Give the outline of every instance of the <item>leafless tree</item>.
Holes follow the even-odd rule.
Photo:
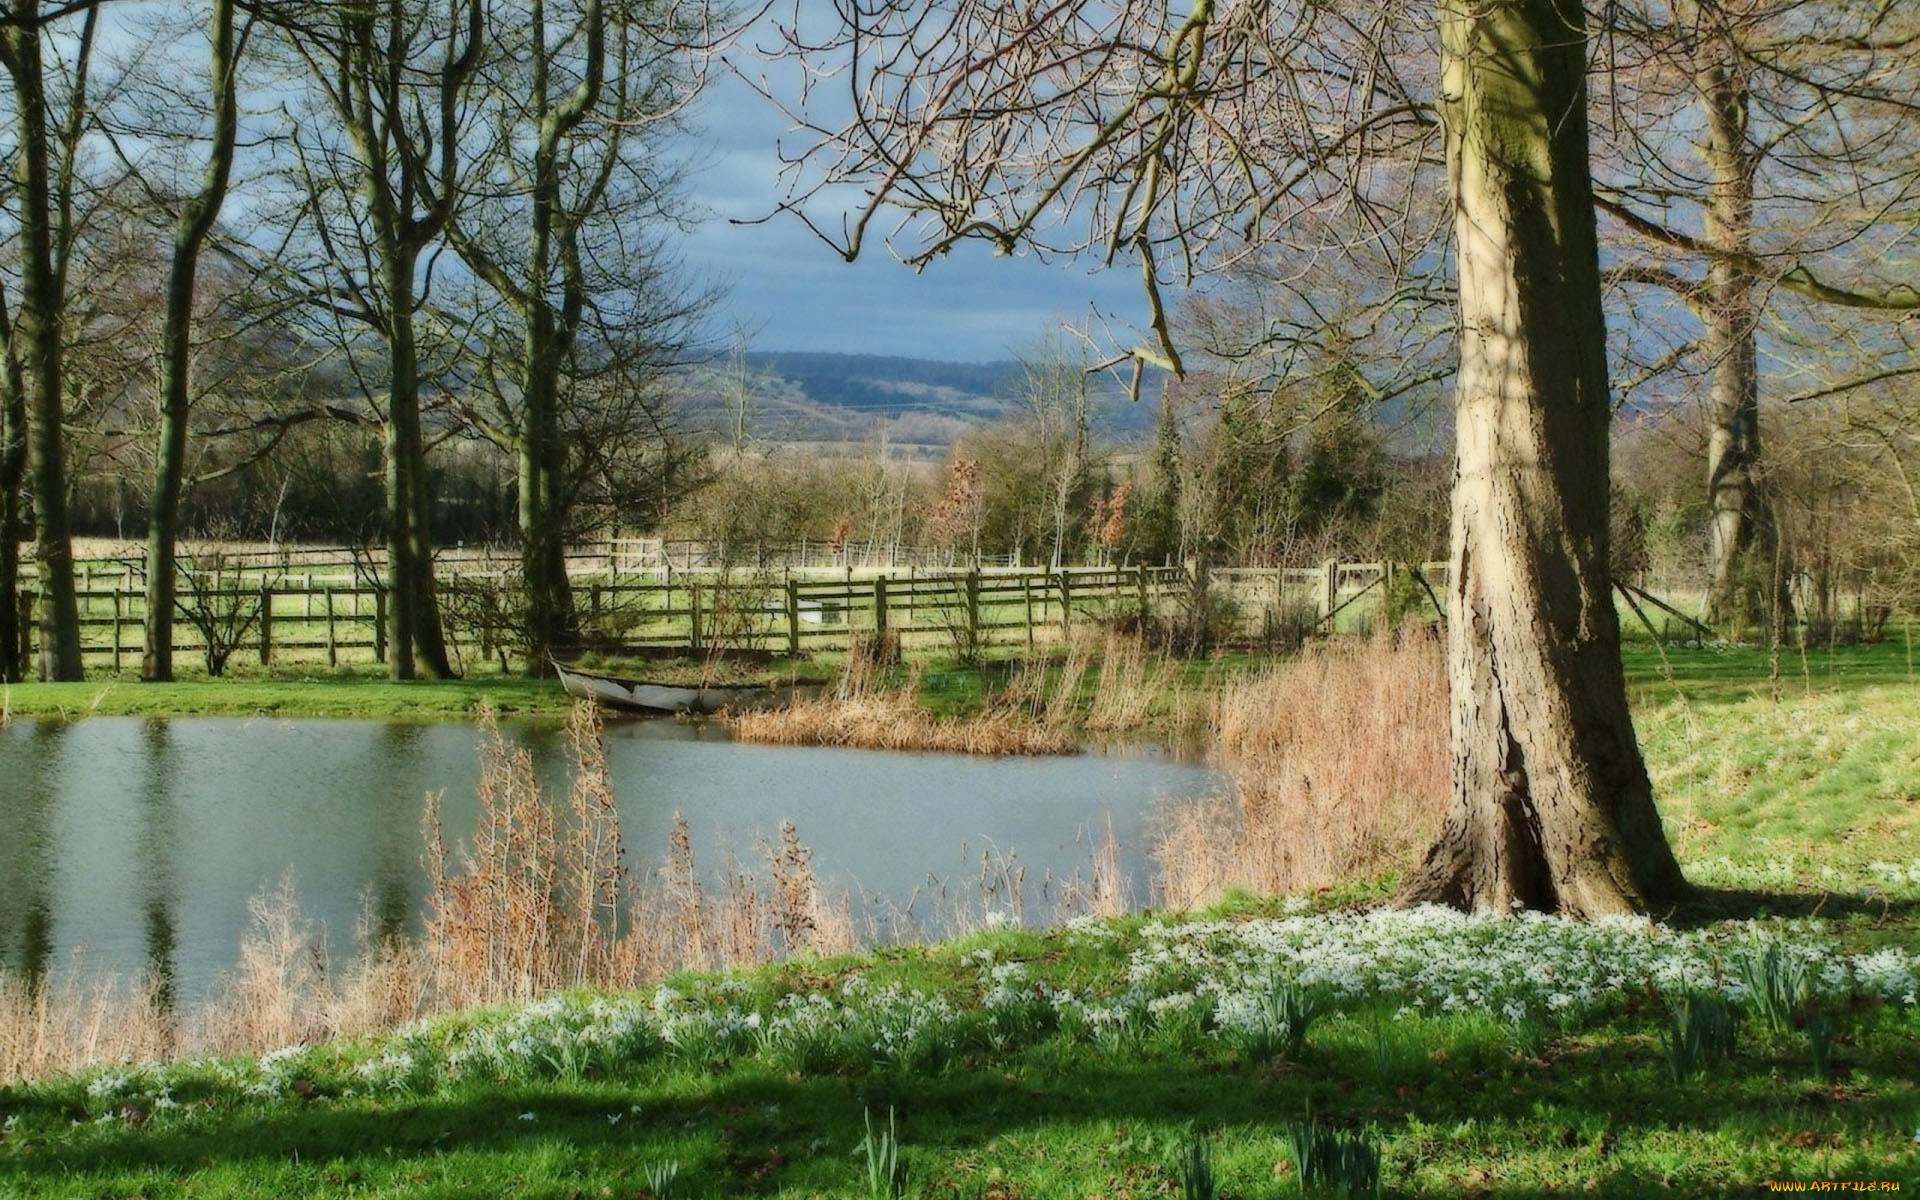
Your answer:
[[[7,415],[0,453],[0,485],[18,481],[21,443],[33,502],[36,563],[39,577],[40,676],[45,679],[82,679],[81,639],[68,508],[68,482],[64,434],[66,346],[63,337],[69,259],[74,240],[82,147],[91,104],[90,87],[101,3],[44,5],[38,0],[9,0],[0,13],[0,64],[9,79],[13,124],[11,212],[18,256],[16,296],[7,296],[0,320],[5,332]],[[0,559],[0,590],[8,615],[0,620],[0,642],[14,623],[17,559],[12,541]],[[18,523],[17,509],[0,521],[0,534]],[[26,664],[9,663],[8,677],[19,678]],[[18,504],[15,488],[8,487],[8,506]]]
[[[286,107],[295,213],[305,221],[299,232],[317,254],[309,269],[279,264],[288,281],[312,295],[320,319],[334,321],[344,348],[354,347],[356,332],[376,338],[384,352],[378,376],[385,403],[389,648],[389,672],[395,679],[452,674],[434,586],[431,496],[422,412],[423,367],[418,314],[430,296],[432,263],[465,182],[459,153],[470,117],[470,91],[486,48],[488,6],[481,0],[383,0],[359,5],[293,0],[262,11],[271,16],[275,46],[293,68],[286,81],[298,91]]]
[[[1587,915],[1644,908],[1678,894],[1683,880],[1662,832],[1627,709],[1608,565],[1608,384],[1588,140],[1584,13],[1557,0],[1443,1],[1437,49],[1429,14],[1397,2],[1316,4],[1198,0],[1183,16],[1151,2],[1008,5],[982,0],[848,0],[826,21],[797,6],[783,44],[807,66],[810,91],[794,105],[813,142],[797,156],[787,207],[845,255],[859,254],[883,213],[898,213],[895,252],[920,265],[975,237],[1006,251],[1130,253],[1141,263],[1156,342],[1139,353],[1181,365],[1159,292],[1169,278],[1219,269],[1275,238],[1312,238],[1317,217],[1336,207],[1390,225],[1405,219],[1407,191],[1435,187],[1440,163],[1453,210],[1460,318],[1450,635],[1455,793],[1441,837],[1403,896],[1503,911],[1512,903]],[[865,190],[843,222],[827,215],[846,204],[847,184]],[[1438,77],[1413,75],[1438,60]]]
[[[213,0],[208,16],[210,127],[201,179],[197,187],[174,206],[171,257],[165,285],[165,305],[161,331],[153,484],[149,513],[142,679],[169,682],[173,677],[173,631],[176,584],[175,548],[178,540],[181,499],[188,483],[187,444],[191,417],[193,336],[202,252],[219,219],[229,189],[239,137],[239,79],[241,62],[251,23],[236,24],[236,0]],[[218,674],[211,649],[208,658],[209,673]]]
[[[1920,210],[1920,163],[1910,129],[1920,105],[1920,24],[1911,7],[1874,0],[1629,0],[1607,8],[1608,33],[1599,43],[1600,204],[1623,236],[1613,275],[1624,284],[1672,297],[1685,329],[1649,365],[1688,367],[1703,378],[1712,424],[1704,460],[1709,522],[1707,617],[1717,623],[1741,623],[1781,609],[1776,532],[1762,483],[1761,409],[1769,312],[1785,325],[1804,321],[1821,306],[1895,313],[1920,308],[1912,260],[1897,251]]]
[[[481,361],[462,408],[471,425],[517,460],[521,565],[535,666],[579,638],[563,553],[588,502],[624,477],[659,486],[646,478],[680,462],[666,445],[666,376],[698,354],[698,326],[716,293],[686,278],[666,240],[689,216],[678,166],[666,142],[704,78],[697,52],[712,18],[702,5],[670,0],[520,0],[493,7],[492,46],[479,71],[474,127],[492,131],[490,141],[470,137],[460,149],[464,183],[448,229],[450,244],[489,293],[474,327]]]

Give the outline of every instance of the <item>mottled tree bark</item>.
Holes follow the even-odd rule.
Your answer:
[[[1583,10],[1570,0],[1442,0],[1442,101],[1455,206],[1461,318],[1461,362],[1456,387],[1456,445],[1449,656],[1453,704],[1453,795],[1441,835],[1401,898],[1499,912],[1515,905],[1587,916],[1642,910],[1679,894],[1684,882],[1664,837],[1628,711],[1608,562],[1608,385],[1588,156]]]
[[[518,450],[519,506],[523,580],[527,591],[531,669],[542,672],[548,655],[577,645],[579,632],[565,561],[565,539],[569,508],[565,493],[565,454],[560,421],[560,375],[580,323],[585,293],[573,241],[584,212],[568,214],[563,207],[559,155],[566,140],[597,101],[605,76],[606,18],[597,0],[590,0],[580,18],[586,30],[587,52],[579,84],[558,103],[552,98],[544,5],[535,0],[530,9],[534,103],[538,121],[530,215],[522,387],[524,418]],[[556,275],[560,294],[555,304]]]
[[[604,182],[618,156],[623,133],[617,121],[600,133],[601,185],[588,188],[570,207],[563,185],[569,139],[597,104],[608,82],[607,39],[609,17],[598,0],[588,0],[571,24],[585,45],[576,81],[556,96],[546,6],[535,0],[526,9],[524,26],[528,95],[516,115],[531,129],[524,171],[528,181],[525,266],[510,270],[485,242],[453,224],[455,249],[522,322],[518,375],[519,409],[503,433],[516,458],[521,571],[526,600],[526,648],[529,670],[543,674],[550,656],[567,654],[579,644],[579,623],[564,558],[573,502],[565,475],[568,455],[562,429],[562,379],[585,313],[587,287],[578,242],[580,228],[604,197]]]
[[[462,91],[477,62],[484,34],[484,6],[476,0],[455,0],[449,9],[453,20],[431,90],[419,86],[415,14],[403,0],[388,0],[382,5],[339,10],[336,23],[315,41],[325,50],[311,57],[321,71],[337,67],[343,80],[322,83],[358,159],[360,193],[367,207],[365,247],[377,273],[382,309],[375,323],[388,349],[388,398],[385,431],[389,677],[397,680],[454,675],[441,623],[433,570],[432,497],[419,397],[420,375],[415,316],[420,297],[417,276],[421,254],[443,232],[457,198],[456,170]]]

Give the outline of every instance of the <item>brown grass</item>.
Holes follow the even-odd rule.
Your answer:
[[[956,719],[938,719],[918,703],[918,668],[899,686],[887,686],[861,656],[854,656],[836,689],[818,697],[798,700],[786,709],[734,714],[727,719],[736,737],[744,741],[771,744],[830,746],[867,749],[933,751],[998,756],[1072,753],[1079,745],[1070,721],[1056,720],[1050,707],[1041,707],[1038,716],[1029,704],[997,701],[975,716]]]
[[[1162,655],[1151,655],[1143,638],[1108,634],[1100,656],[1099,684],[1092,698],[1086,724],[1089,729],[1101,733],[1132,733],[1159,723],[1177,730],[1185,726],[1185,715],[1181,710],[1189,699],[1179,684],[1180,668],[1176,662]]]
[[[0,970],[0,1085],[50,1074],[93,1062],[137,1062],[163,1058],[173,1050],[173,1027],[157,1003],[158,987],[130,987],[119,981],[87,981],[77,961],[57,977],[32,980]]]
[[[1406,637],[1338,641],[1310,647],[1292,662],[1230,685],[1217,703],[1214,724],[1221,764],[1234,782],[1234,796],[1175,807],[1164,814],[1154,845],[1157,901],[1171,908],[1192,908],[1237,887],[1270,894],[1313,888],[1406,867],[1436,831],[1449,787],[1447,684],[1442,649],[1428,637],[1412,632]]]

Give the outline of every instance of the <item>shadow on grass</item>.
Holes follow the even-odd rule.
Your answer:
[[[0,1139],[0,1183],[76,1193],[170,1194],[140,1181],[193,1181],[192,1194],[268,1195],[326,1191],[528,1195],[635,1194],[647,1162],[680,1161],[684,1195],[855,1194],[863,1113],[895,1110],[924,1195],[988,1196],[982,1163],[1035,1172],[1080,1196],[1099,1180],[1161,1170],[1188,1128],[1208,1133],[1222,1150],[1284,1158],[1285,1124],[1315,1113],[1326,1124],[1408,1134],[1388,1160],[1394,1195],[1523,1197],[1584,1189],[1598,1195],[1759,1194],[1765,1181],[1740,1172],[1799,1169],[1791,1178],[1885,1178],[1898,1160],[1912,1167],[1910,1093],[1812,1084],[1786,1045],[1754,1046],[1710,1075],[1672,1085],[1658,1044],[1643,1034],[1549,1040],[1526,1052],[1483,1032],[1434,1038],[1437,1047],[1381,1064],[1349,1044],[1312,1044],[1299,1062],[1248,1066],[1220,1053],[1113,1053],[1054,1040],[995,1060],[922,1076],[780,1074],[755,1061],[706,1076],[641,1064],[608,1080],[491,1087],[472,1082],[433,1097],[292,1101],[138,1127],[118,1121],[78,1127],[37,1147]],[[1843,1068],[1882,1080],[1899,1077],[1912,1039],[1880,1037],[1842,1052]],[[1690,1157],[1724,1150],[1734,1138],[1743,1157],[1702,1163]],[[1267,1179],[1253,1196],[1295,1194]],[[1031,1184],[1025,1196],[1068,1195]]]
[[[1864,922],[1873,926],[1912,926],[1920,921],[1920,896],[1869,896],[1856,893],[1826,893],[1782,890],[1695,888],[1688,898],[1660,919],[1675,928],[1696,928],[1730,920],[1747,920],[1759,918],[1815,918],[1836,922]]]

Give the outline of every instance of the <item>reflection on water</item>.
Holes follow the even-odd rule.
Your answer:
[[[141,882],[147,975],[154,981],[157,999],[168,1005],[174,1000],[178,948],[177,905],[173,882],[177,852],[178,811],[175,796],[178,786],[178,758],[173,749],[170,724],[165,720],[148,719],[140,723],[145,765],[140,792],[140,824],[134,869]]]
[[[93,718],[73,724],[17,721],[0,731],[0,962],[40,975],[83,946],[85,971],[155,976],[168,994],[197,995],[234,960],[252,899],[291,875],[306,912],[322,922],[335,949],[412,930],[425,892],[420,822],[427,793],[441,793],[441,818],[450,840],[470,832],[476,816],[477,734],[470,726],[278,720]],[[902,904],[938,881],[975,873],[983,853],[1016,854],[1030,889],[1087,870],[1091,842],[1110,822],[1122,846],[1137,855],[1148,812],[1158,799],[1205,794],[1214,780],[1203,768],[1145,752],[1014,760],[740,745],[715,726],[658,721],[609,725],[605,745],[631,862],[650,865],[662,855],[676,811],[688,815],[703,862],[718,865],[729,852],[746,860],[789,819],[814,851],[813,868],[828,885]],[[566,736],[550,727],[523,727],[509,735],[529,750],[542,781],[564,795]]]

